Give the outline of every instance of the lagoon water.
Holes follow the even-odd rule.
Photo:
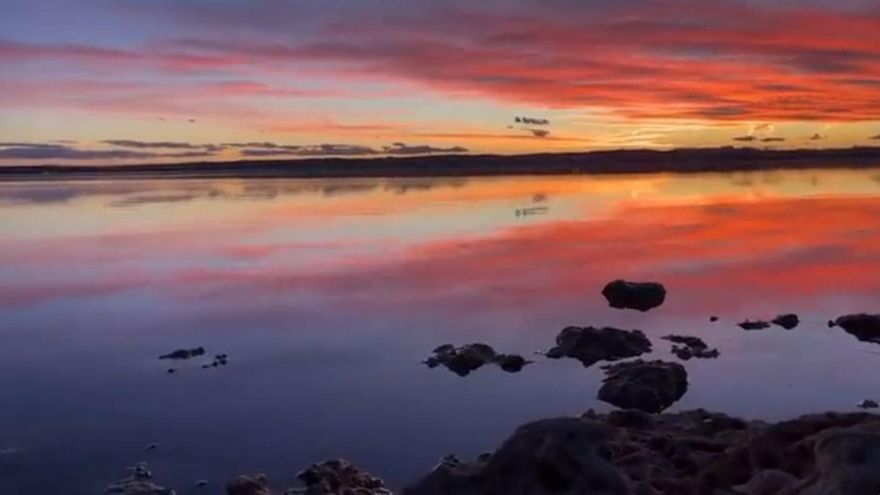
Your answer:
[[[602,372],[571,360],[551,361],[531,353],[551,346],[558,331],[568,325],[606,325],[644,330],[654,342],[652,358],[675,359],[660,336],[673,332],[699,336],[722,353],[717,360],[689,360],[690,390],[671,410],[704,408],[750,418],[780,419],[825,410],[851,411],[862,398],[880,398],[880,346],[860,342],[825,322],[843,313],[880,311],[880,170],[809,170],[726,174],[410,179],[32,181],[0,184],[0,494],[99,494],[133,462],[148,461],[159,483],[183,493],[223,493],[223,484],[238,473],[265,472],[276,487],[289,486],[296,471],[314,461],[347,457],[399,488],[427,472],[442,454],[470,458],[497,446],[517,426],[532,419],[610,409],[595,399]],[[438,344],[480,342],[537,360],[516,375],[489,366],[464,378],[420,364]],[[599,293],[605,283],[616,278],[663,281],[669,291],[666,304],[648,313],[609,309]],[[177,364],[156,359],[159,354],[197,345],[229,356],[229,366],[201,369],[208,356]],[[742,331],[734,323],[746,318],[770,318],[783,312],[799,312],[803,323],[795,330]],[[206,489],[195,489],[197,479],[210,480]]]

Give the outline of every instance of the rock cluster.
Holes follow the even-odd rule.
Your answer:
[[[578,359],[586,368],[600,361],[613,361],[625,358],[634,357],[650,352],[652,348],[650,340],[639,330],[628,331],[609,327],[600,328],[590,327],[577,327],[571,326],[562,330],[556,338],[556,346],[552,348],[546,353],[547,357],[555,359],[566,357]]]
[[[673,343],[671,352],[679,358],[683,360],[688,360],[692,358],[705,358],[703,359],[717,358],[720,354],[717,349],[709,349],[708,345],[700,338],[691,336],[672,335],[668,335],[661,338]]]
[[[434,368],[441,365],[460,376],[466,376],[471,372],[487,364],[495,364],[508,372],[518,372],[530,362],[518,355],[497,353],[490,345],[480,343],[474,343],[456,347],[450,344],[442,345],[433,350],[434,355],[428,358],[425,362],[429,368]]]

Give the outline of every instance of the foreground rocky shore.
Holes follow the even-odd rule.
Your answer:
[[[544,494],[655,495],[877,495],[880,491],[880,416],[864,413],[810,415],[777,424],[744,420],[702,410],[654,415],[634,410],[621,410],[602,415],[589,411],[582,416],[541,420],[521,426],[496,450],[469,462],[450,456],[442,459],[432,471],[401,493],[405,495],[540,495]],[[378,478],[345,461],[337,460],[311,466],[297,475],[303,487],[280,490],[270,489],[270,480],[259,474],[238,476],[226,485],[227,495],[305,494],[310,495],[387,495],[392,493]],[[111,492],[129,495],[168,495],[176,492],[160,486],[145,466],[138,466],[130,477],[111,487]]]
[[[687,371],[681,364],[659,360],[645,361],[637,357],[652,352],[652,342],[639,330],[571,326],[562,330],[545,356],[550,359],[573,358],[587,368],[601,361],[609,362],[597,398],[621,409],[603,415],[590,411],[578,417],[553,418],[521,425],[498,449],[469,462],[450,455],[440,460],[432,471],[399,493],[406,495],[809,495],[880,495],[880,416],[867,413],[824,413],[777,423],[749,421],[703,410],[662,413],[685,394],[688,388]],[[239,475],[224,487],[228,495],[302,494],[307,495],[388,495],[392,493],[379,478],[342,459],[312,465],[296,475],[302,486],[276,492],[262,474]],[[518,372],[531,362],[518,355],[499,353],[487,344],[475,343],[459,346],[439,345],[425,362],[431,369],[441,365],[462,377],[488,364],[497,365],[507,372]],[[602,292],[612,308],[648,311],[663,304],[667,290],[657,282],[611,281]],[[109,487],[108,492],[126,495],[168,495],[176,493],[159,485],[146,465],[133,466],[130,476]],[[829,321],[828,327],[838,327],[862,341],[880,344],[880,314],[852,314]],[[683,361],[698,358],[717,358],[720,353],[695,336],[669,335],[661,338],[674,344],[670,352]],[[774,324],[788,331],[801,324],[796,314],[782,314],[771,321],[750,320],[737,324],[746,331],[763,330]],[[203,348],[178,350],[159,358],[182,359],[205,354]],[[866,399],[858,407],[875,409],[878,403]]]

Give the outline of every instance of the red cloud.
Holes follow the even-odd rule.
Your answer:
[[[631,119],[697,119],[714,121],[795,120],[854,121],[880,119],[880,13],[876,10],[853,11],[806,7],[781,9],[753,3],[711,2],[691,0],[626,1],[626,7],[566,2],[496,11],[487,7],[468,9],[413,8],[391,13],[341,12],[322,28],[300,29],[294,37],[272,7],[259,36],[213,37],[209,31],[193,29],[193,39],[156,40],[138,49],[116,49],[75,45],[49,45],[0,42],[0,61],[8,66],[36,61],[63,63],[85,72],[105,71],[109,62],[115,71],[173,77],[209,75],[220,83],[203,89],[245,97],[299,96],[297,90],[272,87],[260,82],[239,82],[243,78],[284,75],[293,78],[311,70],[340,82],[378,80],[415,83],[453,95],[470,95],[557,108],[600,108]],[[251,29],[266,5],[256,3],[253,15],[242,17],[241,7],[211,7],[211,17],[231,30],[240,16],[241,29]]]

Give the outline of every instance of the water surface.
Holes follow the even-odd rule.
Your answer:
[[[203,493],[222,493],[222,483],[241,472],[266,472],[279,488],[301,467],[324,458],[345,456],[400,487],[424,473],[445,453],[471,457],[492,448],[525,420],[609,409],[594,399],[602,373],[572,360],[540,360],[517,375],[486,367],[465,378],[419,364],[437,344],[485,341],[504,352],[530,353],[547,348],[564,325],[606,325],[643,329],[655,342],[654,357],[673,359],[660,336],[672,332],[698,335],[721,351],[720,359],[688,362],[691,390],[672,410],[701,407],[753,418],[777,419],[823,410],[851,410],[862,397],[879,397],[880,346],[862,343],[824,323],[831,317],[854,311],[876,311],[880,287],[880,171],[812,171],[732,174],[431,179],[45,181],[0,184],[0,449],[0,493],[99,493],[132,462],[148,460],[161,483],[187,494],[201,477],[212,483]],[[670,290],[666,305],[646,314],[608,309],[598,291],[612,278],[657,279]],[[170,376],[157,356],[178,348],[199,346],[231,356],[228,367],[200,369],[208,359],[191,360]],[[734,322],[796,311],[804,321],[797,330],[741,331]]]

